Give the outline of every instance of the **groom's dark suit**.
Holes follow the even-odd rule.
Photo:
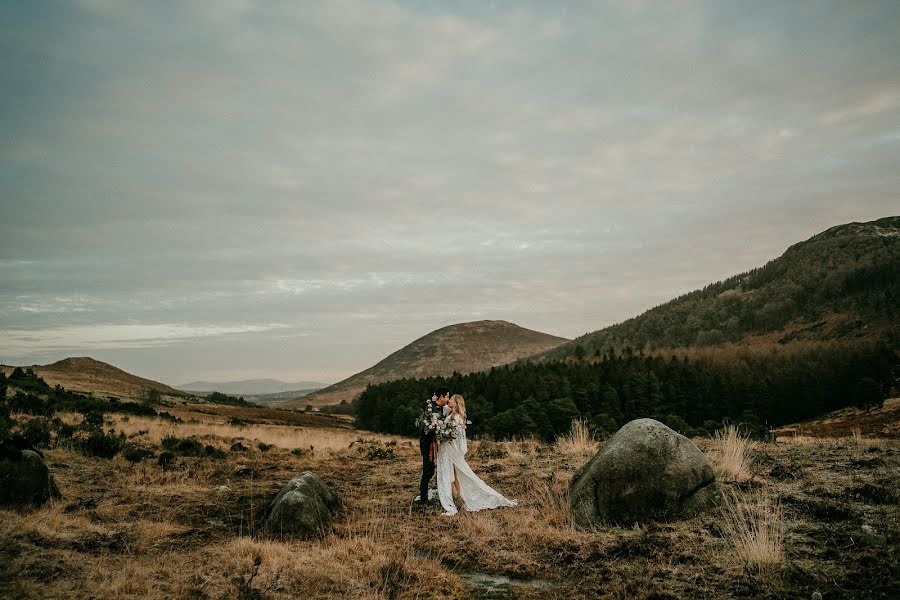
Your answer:
[[[420,500],[423,504],[428,501],[428,488],[430,481],[435,474],[436,464],[430,455],[432,443],[435,441],[435,433],[431,431],[427,433],[420,433],[420,449],[423,460],[422,474],[420,482]],[[434,401],[427,401],[426,410],[440,417],[443,417],[443,408]]]

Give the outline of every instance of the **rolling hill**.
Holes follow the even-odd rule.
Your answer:
[[[447,326],[428,334],[395,352],[373,366],[340,382],[302,397],[280,404],[282,406],[321,406],[354,400],[368,385],[404,378],[417,378],[438,375],[450,375],[456,372],[464,374],[510,363],[520,358],[550,349],[568,341],[563,338],[527,329],[505,321],[478,321]]]
[[[50,386],[60,385],[70,391],[78,392],[102,396],[110,395],[122,398],[141,398],[151,389],[159,390],[160,394],[176,397],[184,397],[188,394],[161,383],[134,375],[103,362],[87,357],[72,357],[47,365],[33,365],[29,367]],[[4,365],[0,366],[5,374],[9,374],[16,367]]]
[[[783,255],[760,267],[686,294],[621,323],[584,335],[570,342],[532,356],[531,360],[551,360],[606,352],[610,348],[622,349],[628,347],[652,351],[657,348],[712,347],[730,344],[784,344],[794,341],[868,340],[883,341],[896,348],[900,341],[900,218],[895,216],[864,223],[851,223],[834,227],[788,248]]]

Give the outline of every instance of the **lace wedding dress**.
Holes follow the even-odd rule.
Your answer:
[[[467,452],[467,445],[465,427],[461,422],[459,415],[452,415],[458,422],[457,437],[452,440],[442,441],[438,446],[437,453],[438,497],[447,517],[455,515],[458,511],[453,499],[452,490],[452,483],[454,479],[454,467],[459,481],[460,495],[466,511],[470,512],[501,507],[517,507],[517,501],[508,499],[489,486],[472,471],[464,457]]]

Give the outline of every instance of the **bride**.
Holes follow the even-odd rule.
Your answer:
[[[448,417],[457,420],[457,434],[454,439],[443,441],[438,445],[437,454],[438,492],[439,499],[444,511],[443,516],[453,516],[458,512],[453,495],[460,496],[466,511],[470,512],[501,507],[517,507],[517,501],[508,499],[490,487],[472,471],[464,457],[467,452],[467,445],[465,429],[466,413],[464,398],[457,394],[451,397],[448,403],[450,410]]]

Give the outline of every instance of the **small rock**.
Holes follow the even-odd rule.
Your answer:
[[[218,492],[227,492],[232,491],[230,490],[232,489],[225,485],[221,485],[216,488]]]
[[[822,595],[820,592],[816,591],[817,592],[813,592],[812,596],[812,600],[822,600]]]
[[[271,535],[305,538],[317,536],[331,527],[333,518],[341,509],[341,502],[336,493],[309,470],[293,479],[282,489],[270,505],[269,513],[263,525],[263,530]]]

